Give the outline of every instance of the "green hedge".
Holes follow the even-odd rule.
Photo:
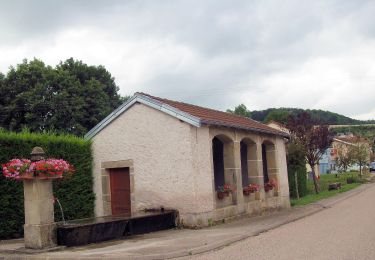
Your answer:
[[[0,131],[0,164],[5,163],[14,158],[29,158],[32,148],[36,146],[42,147],[46,153],[46,158],[60,158],[66,160],[74,166],[76,171],[72,178],[65,180],[58,180],[54,181],[54,196],[59,199],[64,209],[65,219],[76,219],[94,216],[94,205],[95,197],[93,192],[92,165],[91,142],[74,136],[49,134],[34,134],[26,132],[19,133],[15,133]],[[22,182],[5,179],[1,171],[0,184],[0,239],[12,238],[22,236],[24,219],[23,188]],[[56,204],[55,207],[55,221],[61,220],[61,214]]]
[[[300,148],[294,143],[290,143],[288,146],[288,154],[287,158],[288,176],[290,197],[295,198],[297,197],[296,192],[295,177],[295,173],[297,173],[297,179],[299,195],[301,197],[307,195],[307,171],[305,162],[305,158]]]

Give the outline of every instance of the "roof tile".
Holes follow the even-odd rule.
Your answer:
[[[288,137],[288,134],[284,133],[252,119],[244,117],[229,113],[207,108],[185,103],[162,98],[149,95],[150,94],[140,93],[136,93],[150,98],[173,107],[191,115],[199,118],[203,124],[223,126],[253,131],[262,132]]]

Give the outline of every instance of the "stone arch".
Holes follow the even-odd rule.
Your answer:
[[[257,147],[256,142],[249,138],[246,137],[241,140],[240,145],[240,152],[241,166],[242,186],[245,187],[249,185],[251,183],[259,183],[256,179],[258,175],[257,162]]]
[[[274,179],[277,183],[277,172],[278,170],[276,162],[276,153],[277,153],[275,144],[272,141],[266,140],[262,142],[262,155],[263,175],[264,183],[267,183],[270,179]]]
[[[235,166],[234,163],[234,143],[232,139],[225,135],[220,134],[215,136],[212,140],[213,169],[214,171],[214,182],[215,190],[217,191],[219,187],[225,184],[233,184],[233,177],[232,172]]]

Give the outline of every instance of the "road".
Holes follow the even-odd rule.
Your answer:
[[[357,195],[340,202],[327,209],[310,216],[269,231],[215,251],[186,258],[189,259],[255,259],[300,259],[375,259],[375,186],[372,187]]]

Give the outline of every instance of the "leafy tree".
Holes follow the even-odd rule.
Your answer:
[[[304,151],[300,145],[292,140],[292,141],[288,143],[287,148],[287,160],[288,176],[290,195],[292,197],[297,198],[305,196],[307,193],[307,186],[306,167],[305,156]]]
[[[274,121],[284,124],[287,124],[290,113],[286,110],[281,109],[279,110],[273,110],[269,113],[268,114],[265,119],[265,123],[267,123],[273,120]]]
[[[349,148],[348,150],[344,149],[338,149],[337,153],[337,157],[335,159],[335,163],[341,171],[346,172],[349,166],[353,164],[354,161],[353,154],[352,150]]]
[[[11,67],[6,76],[0,76],[0,107],[1,111],[0,118],[0,127],[13,131],[19,131],[25,127],[34,132],[41,132],[50,130],[80,135],[84,134],[124,101],[118,94],[118,89],[111,74],[102,66],[89,66],[80,61],[76,61],[71,58],[54,67],[47,66],[41,61],[37,59],[30,61],[25,60],[15,67]]]
[[[247,117],[249,118],[251,115],[251,113],[244,104],[239,104],[241,105],[236,106],[234,110],[235,111],[228,109],[227,112],[230,113],[235,114],[240,116]]]
[[[350,148],[350,153],[351,153],[353,158],[353,162],[358,164],[360,167],[360,176],[362,176],[362,172],[363,166],[367,164],[369,162],[370,158],[370,149],[368,145],[369,144],[359,142]]]
[[[328,127],[323,125],[315,126],[313,121],[308,113],[303,112],[295,116],[289,116],[287,127],[290,131],[292,140],[297,143],[302,150],[305,156],[307,163],[311,166],[315,190],[318,195],[319,191],[319,187],[316,176],[314,170],[314,166],[318,163],[325,151],[330,145],[332,141],[332,135],[328,129]]]

